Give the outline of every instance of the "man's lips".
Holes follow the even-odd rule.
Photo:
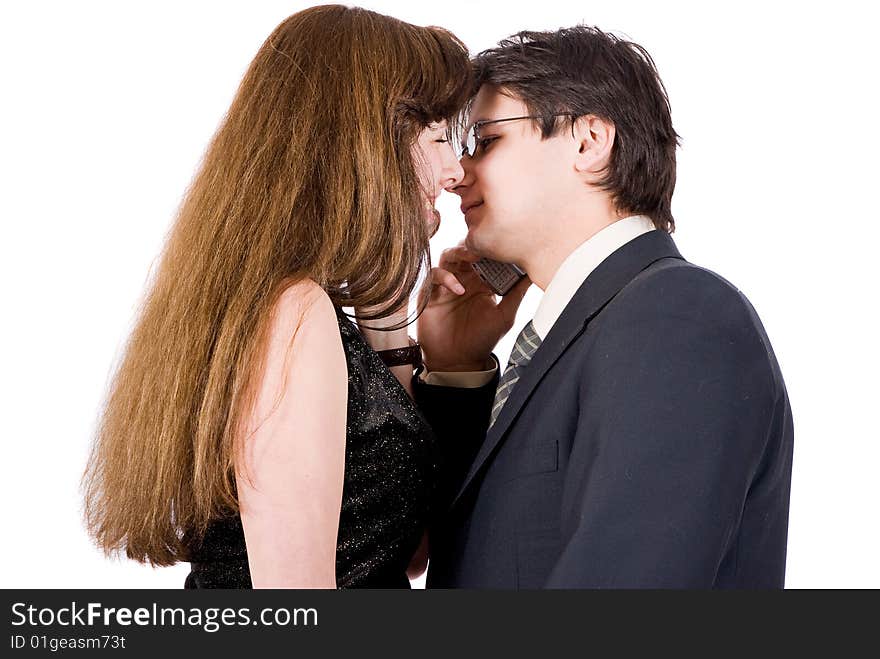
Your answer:
[[[481,206],[484,202],[471,202],[473,203],[461,204],[461,212],[466,215],[469,211],[477,207]]]

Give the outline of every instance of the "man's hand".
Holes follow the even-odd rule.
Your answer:
[[[428,371],[468,371],[485,370],[491,367],[491,353],[498,341],[512,328],[518,307],[532,282],[527,276],[497,303],[495,295],[471,267],[480,257],[460,244],[443,252],[437,267],[432,269],[431,276],[419,294],[419,305],[427,296],[428,302],[417,323],[419,342],[422,347],[425,364]]]

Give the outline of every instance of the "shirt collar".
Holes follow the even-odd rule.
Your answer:
[[[592,236],[574,250],[561,264],[548,285],[538,306],[532,322],[535,330],[542,341],[585,280],[600,263],[622,246],[641,235],[655,229],[651,218],[641,215],[627,217],[614,222]]]

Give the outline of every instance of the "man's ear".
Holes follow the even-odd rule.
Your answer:
[[[581,173],[595,175],[605,170],[609,164],[616,133],[614,124],[594,115],[586,115],[576,119],[573,128],[573,137],[578,150],[575,159],[575,170]]]

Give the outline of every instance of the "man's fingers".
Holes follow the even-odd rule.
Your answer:
[[[462,245],[449,248],[442,252],[439,260],[438,267],[450,270],[467,266],[479,260],[480,257]]]
[[[438,286],[444,288],[457,295],[465,294],[465,288],[454,274],[440,267],[436,267],[431,269],[431,278],[432,286]]]

